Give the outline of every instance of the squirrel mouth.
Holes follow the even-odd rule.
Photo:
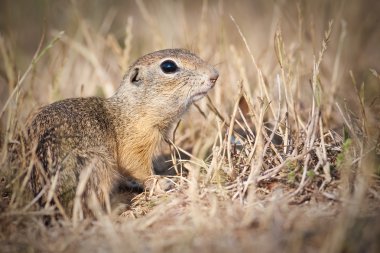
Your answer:
[[[191,96],[191,100],[194,102],[197,101],[206,96],[207,92],[208,91],[202,91],[204,92],[199,92]]]
[[[197,101],[201,99],[207,95],[208,91],[214,87],[217,79],[218,77],[218,75],[217,75],[210,78],[210,82],[205,86],[206,87],[200,88],[201,89],[190,97],[191,101],[193,102]]]

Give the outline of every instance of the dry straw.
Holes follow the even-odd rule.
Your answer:
[[[376,93],[380,79],[377,73],[379,66],[371,66],[371,79],[360,79],[365,73],[349,55],[361,51],[361,43],[347,50],[348,41],[354,41],[351,26],[361,23],[352,12],[366,12],[365,4],[351,5],[344,1],[334,4],[327,1],[309,2],[279,1],[275,3],[243,1],[239,6],[227,1],[203,1],[194,5],[184,1],[169,5],[166,1],[152,2],[137,0],[134,5],[126,2],[122,12],[110,7],[96,27],[94,20],[84,18],[84,8],[73,0],[62,15],[75,14],[74,31],[53,34],[49,42],[43,37],[30,64],[23,71],[15,70],[18,64],[14,56],[18,47],[11,48],[12,37],[0,36],[1,83],[5,79],[7,95],[1,102],[1,127],[0,208],[0,251],[87,252],[232,252],[379,252],[380,221],[379,212],[380,195],[378,159],[378,101],[368,93]],[[89,198],[94,217],[84,217],[80,200],[92,169],[92,165],[81,172],[72,214],[65,213],[57,198],[56,186],[60,171],[55,174],[37,196],[30,196],[29,180],[36,159],[23,149],[23,143],[16,136],[21,133],[30,108],[66,97],[94,95],[107,96],[115,90],[129,64],[140,55],[164,47],[189,47],[216,66],[221,75],[213,92],[195,106],[176,127],[167,142],[157,153],[171,161],[164,163],[169,169],[174,188],[167,192],[156,190],[142,193],[127,191],[108,201],[103,209],[94,195]],[[9,152],[14,146],[21,147],[22,151],[15,157]],[[362,34],[358,42],[371,41],[372,34]],[[49,201],[41,207],[39,201],[44,195]],[[345,71],[346,66],[351,66],[353,71]],[[118,25],[121,14],[124,22]],[[328,8],[330,15],[324,16]]]

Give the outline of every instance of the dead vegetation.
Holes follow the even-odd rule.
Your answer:
[[[124,3],[116,1],[110,6],[98,5],[106,11],[95,16],[88,12],[83,2],[57,3],[46,6],[47,22],[62,24],[51,16],[64,9],[63,18],[74,17],[72,22],[65,21],[62,33],[52,25],[43,34],[34,56],[21,51],[25,37],[12,18],[2,19],[8,25],[0,37],[1,128],[0,237],[0,252],[253,252],[378,252],[380,248],[380,193],[379,74],[379,54],[377,47],[380,31],[376,10],[377,2],[319,1],[315,3],[304,1],[253,2],[247,1],[238,4],[222,1],[205,1],[194,5],[187,1],[137,1]],[[191,49],[216,66],[221,74],[216,86],[208,98],[198,102],[179,124],[161,152],[172,156],[171,171],[176,170],[179,175],[171,177],[176,185],[171,191],[163,193],[158,191],[140,193],[126,192],[118,197],[111,214],[103,213],[94,199],[92,206],[98,215],[92,220],[80,216],[80,206],[73,218],[61,214],[58,203],[41,207],[37,205],[39,196],[30,196],[28,180],[32,162],[18,157],[22,164],[15,166],[9,156],[7,147],[15,142],[28,114],[40,105],[68,97],[96,95],[109,96],[117,86],[125,70],[134,59],[147,52],[168,47],[183,47]],[[55,200],[54,180],[44,190]],[[2,12],[24,7],[9,1]],[[77,192],[85,182],[85,174]],[[33,59],[26,65],[24,58]]]

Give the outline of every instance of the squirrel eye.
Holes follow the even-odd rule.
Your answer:
[[[160,67],[163,72],[168,74],[176,72],[178,69],[178,67],[174,61],[170,60],[165,60],[165,61],[161,63]]]

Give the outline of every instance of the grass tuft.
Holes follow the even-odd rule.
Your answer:
[[[22,3],[6,0],[0,18],[5,29],[0,35],[0,148],[0,252],[126,252],[354,252],[380,252],[380,196],[379,61],[378,44],[380,28],[375,8],[380,6],[375,1],[367,0],[363,2],[332,1],[243,1],[238,4],[226,1],[178,2],[116,1],[96,3],[96,14],[89,1]],[[183,46],[194,51],[219,69],[220,78],[208,97],[196,103],[175,129],[158,153],[155,169],[173,181],[175,187],[167,192],[153,190],[141,193],[127,191],[108,201],[104,211],[94,197],[89,205],[96,217],[85,218],[79,199],[92,168],[84,169],[75,195],[73,215],[66,214],[57,199],[55,189],[58,173],[42,190],[54,204],[41,207],[38,202],[42,195],[30,196],[29,181],[33,160],[24,149],[14,157],[9,152],[13,145],[24,146],[17,136],[22,133],[28,116],[40,106],[63,98],[82,96],[109,96],[114,92],[128,67],[139,56],[158,49]],[[39,17],[46,17],[47,32],[37,32],[45,25],[37,22]],[[20,16],[5,15],[7,11],[16,11]]]

